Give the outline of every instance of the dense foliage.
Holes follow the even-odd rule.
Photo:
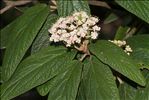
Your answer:
[[[62,17],[66,17],[71,15],[75,12],[84,11],[90,16],[92,14],[88,2],[84,0],[57,0],[57,11],[51,12],[49,7],[45,4],[37,4],[31,7],[29,7],[24,11],[22,15],[6,26],[1,30],[1,42],[0,46],[1,50],[5,50],[4,56],[2,60],[1,73],[1,100],[8,100],[16,97],[34,88],[36,88],[38,92],[42,97],[48,95],[48,100],[149,100],[149,35],[144,32],[149,32],[140,28],[136,31],[134,31],[134,27],[131,23],[137,23],[127,15],[126,17],[127,21],[124,25],[120,25],[115,33],[113,40],[121,40],[125,41],[132,48],[132,52],[129,56],[122,48],[102,37],[100,35],[105,33],[100,32],[98,40],[93,41],[89,39],[89,44],[86,45],[86,50],[85,51],[77,49],[73,47],[67,47],[62,43],[55,43],[49,41],[49,34],[48,30],[58,19]],[[138,22],[148,26],[149,22],[149,1],[137,1],[133,0],[129,1],[121,0],[115,0],[113,3],[119,7],[122,6],[122,10],[126,9],[128,14],[130,12],[139,20]],[[100,19],[105,23],[109,23],[118,18],[112,14],[112,10],[104,20]],[[96,13],[101,9],[94,9]]]

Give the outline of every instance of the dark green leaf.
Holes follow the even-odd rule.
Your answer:
[[[40,95],[43,96],[47,95],[49,92],[55,85],[59,79],[61,74],[60,73],[59,77],[57,76],[51,79],[45,83],[37,87],[37,90]]]
[[[131,57],[143,68],[145,68],[149,69],[149,35],[136,35],[138,36],[134,36],[132,37],[127,39],[127,43],[130,45],[133,50],[132,55],[131,53]]]
[[[146,86],[144,87],[139,87],[138,85],[138,87],[130,85],[130,84],[125,82],[122,84],[120,84],[119,89],[121,100],[149,100],[149,71],[147,70],[143,70],[142,73],[146,75],[143,76],[145,76],[146,82]]]
[[[135,100],[135,95],[137,90],[138,89],[126,83],[122,83],[121,85],[120,83],[119,90],[120,96],[120,100]]]
[[[56,81],[59,81],[54,85],[56,86],[53,86],[49,92],[48,100],[75,100],[76,98],[77,93],[81,77],[81,74],[82,66],[80,62],[74,61],[73,63],[68,66],[70,66],[65,73],[60,74],[62,75],[56,76],[60,78]]]
[[[11,26],[14,25],[13,23],[5,29],[7,32],[11,32],[12,36],[10,39],[9,43],[6,50],[3,62],[2,70],[2,77],[3,81],[5,81],[9,79],[15,70],[22,59],[25,53],[28,49],[32,43],[32,42],[40,29],[46,18],[48,14],[49,10],[47,6],[45,5],[40,5],[35,7],[36,9],[31,8],[31,11],[34,11],[33,14],[30,14],[35,17],[31,17],[27,15],[29,14],[24,15],[24,18],[19,20],[21,20],[21,22],[20,22],[17,20],[16,19],[15,26]],[[33,13],[29,11],[28,11],[27,13]],[[11,31],[7,31],[9,30],[13,30]],[[39,8],[40,12],[38,10]],[[13,36],[14,33],[14,38]],[[7,28],[8,30],[6,30]]]
[[[86,99],[84,100],[119,100],[119,95],[115,80],[113,75],[109,67],[98,60],[97,58],[93,57],[92,57],[90,61],[88,62],[90,63],[85,64],[84,69],[87,67],[89,67],[89,69],[85,77],[83,74],[84,78],[83,76],[83,84],[85,89],[84,90],[86,97],[85,97]]]
[[[88,13],[89,15],[90,13],[90,11],[89,6],[87,0],[58,0],[57,2],[58,8],[58,12],[59,16],[68,16],[74,12],[77,11],[84,11]]]
[[[127,39],[127,42],[132,48],[133,49],[135,50],[137,48],[144,48],[149,49],[149,35],[137,35],[132,37]]]
[[[110,42],[103,40],[101,40],[99,41],[94,44],[90,45],[90,49],[92,53],[96,55],[99,59],[110,66],[115,70],[119,72],[130,79],[139,84],[144,86],[145,85],[145,81],[144,78],[140,72],[139,68],[138,68],[136,63],[120,48],[116,45]]]
[[[144,48],[137,48],[139,49],[134,49],[132,53],[131,52],[131,56],[136,62],[137,63],[138,63],[141,68],[145,68],[149,69],[149,49],[144,49],[146,48],[142,49]]]
[[[37,4],[39,5],[29,8],[26,12],[25,10],[24,14],[19,17],[11,23],[1,30],[0,35],[1,39],[0,37],[0,48],[5,48],[6,46],[17,38],[18,34],[20,34],[20,32],[26,28],[31,22],[32,20],[33,22],[34,17],[37,16],[38,13],[42,11],[45,7],[45,5],[41,4]]]
[[[48,30],[53,24],[56,20],[57,19],[57,15],[56,14],[52,14],[48,16],[46,21],[39,33],[34,42],[32,46],[32,53],[34,53],[45,47],[47,47],[49,44],[49,35],[47,34],[49,34]]]
[[[149,71],[147,70],[143,70],[143,73],[145,77],[146,81],[146,86],[141,88],[138,88],[138,90],[136,94],[136,96],[134,100],[149,100]]]
[[[130,12],[134,14],[148,23],[149,23],[149,15],[148,10],[149,12],[149,8],[148,4],[149,6],[149,1],[147,0],[139,0],[141,1],[137,0],[116,0],[117,3],[124,8]]]
[[[55,76],[62,72],[66,71],[68,68],[67,64],[68,65],[69,65],[75,52],[67,52],[65,48],[59,47],[54,47],[50,46],[50,47],[44,49],[39,52],[34,54],[26,59],[20,64],[15,72],[11,78],[11,79],[7,81],[2,84],[1,93],[1,98],[3,98],[3,100],[7,100],[15,97],[37,86],[44,83]]]

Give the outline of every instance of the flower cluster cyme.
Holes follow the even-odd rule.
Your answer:
[[[97,39],[99,32],[101,28],[98,26],[97,25],[97,24],[99,20],[97,17],[94,17],[87,15],[87,13],[83,11],[79,11],[81,12],[76,12],[71,15],[73,16],[68,16],[64,18],[59,18],[55,24],[53,24],[53,26],[48,30],[51,35],[49,40],[55,42],[59,42],[63,41],[67,48],[68,47],[69,47],[73,45],[80,45],[84,40],[93,39]]]
[[[116,40],[108,40],[111,42],[115,44],[120,47],[124,48],[124,52],[126,52],[129,56],[132,51],[131,47],[130,46],[126,44],[126,41]]]

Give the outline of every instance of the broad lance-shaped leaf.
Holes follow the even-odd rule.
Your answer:
[[[138,89],[136,93],[135,100],[149,100],[149,70],[144,69],[142,72],[143,73],[146,80],[146,85],[147,86],[143,87],[138,88]]]
[[[49,37],[48,33],[49,35],[48,29],[53,25],[57,18],[57,15],[56,14],[52,14],[48,16],[46,21],[43,26],[38,35],[33,43],[32,48],[32,53],[34,53],[45,47],[47,47],[49,44]]]
[[[143,86],[145,85],[145,80],[135,62],[120,48],[116,45],[108,41],[104,40],[101,40],[97,42],[91,45],[90,44],[90,49],[92,53],[96,55],[98,58],[99,59],[103,62],[107,64],[115,70],[117,71],[128,78],[139,84]]]
[[[70,66],[65,73],[63,73],[60,75],[55,77],[59,77],[55,85],[53,86],[52,87],[49,92],[48,99],[49,100],[75,100],[76,98],[79,85],[81,77],[82,66],[80,62],[76,61],[72,62],[69,66]]]
[[[124,8],[130,12],[134,14],[148,23],[149,23],[149,15],[148,10],[149,12],[149,8],[148,4],[149,6],[149,1],[147,0],[116,0],[117,3]]]
[[[17,21],[15,25],[17,25],[14,27],[18,27],[13,29],[12,34],[16,34],[14,38],[12,37],[13,40],[11,42],[10,40],[6,50],[3,62],[2,70],[2,77],[3,81],[5,81],[9,79],[15,70],[22,59],[25,53],[28,49],[32,43],[32,42],[40,29],[46,18],[48,14],[49,10],[47,6],[45,5],[41,5],[37,8],[40,9],[40,12],[36,9],[38,13],[34,14],[36,15],[33,15],[34,17],[27,16],[23,19],[21,20],[25,21],[24,24],[21,25],[20,22]],[[19,28],[20,28],[20,30],[15,30]],[[19,26],[18,25],[19,23]]]
[[[57,0],[58,10],[58,15],[61,16],[68,16],[74,12],[77,11],[84,11],[88,13],[89,14],[90,14],[90,10],[87,0]]]
[[[129,84],[125,82],[122,84],[120,84],[119,89],[121,100],[149,100],[149,71],[145,69],[143,69],[142,73],[144,74],[146,81],[146,86],[144,87],[135,86],[133,85],[132,87],[132,84]]]
[[[39,4],[35,6],[30,8],[24,12],[24,14],[20,16],[15,20],[11,23],[6,26],[6,27],[1,30],[0,35],[1,39],[0,37],[0,47],[2,48],[6,48],[8,44],[15,40],[20,32],[26,28],[26,26],[28,26],[33,20],[35,16],[45,8],[45,5],[41,4]]]
[[[130,45],[133,50],[134,48],[134,50],[138,48],[142,48],[149,49],[149,35],[147,34],[143,34],[145,35],[138,35],[131,37],[126,40],[129,45]]]
[[[133,51],[131,55],[131,56],[136,62],[137,63],[138,63],[141,68],[145,68],[149,69],[149,35],[138,35],[134,36],[130,38],[127,39],[127,43],[129,44]]]
[[[84,78],[83,76],[83,82],[85,98],[87,98],[84,100],[119,100],[119,95],[115,80],[113,75],[110,69],[107,65],[104,64],[95,57],[93,55],[91,59],[88,64],[87,62],[84,66],[84,70],[86,68],[88,68],[88,70],[86,74],[87,75],[83,74]]]
[[[120,96],[120,100],[135,100],[135,93],[136,95],[137,88],[130,85],[130,84],[123,82],[124,83],[120,84],[119,89]],[[142,100],[142,99],[141,98],[141,100]]]
[[[50,46],[50,47],[44,49],[39,52],[34,54],[26,59],[20,64],[15,72],[10,79],[2,84],[1,93],[1,97],[3,100],[7,100],[15,97],[37,86],[44,83],[55,76],[62,72],[66,71],[69,66],[68,66],[73,58],[76,52],[68,52],[65,48],[59,47],[54,47]]]

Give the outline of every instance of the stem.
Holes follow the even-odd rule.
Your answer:
[[[84,54],[79,60],[82,62],[88,54]]]
[[[89,40],[85,40],[84,42],[83,40],[83,45],[82,43],[80,47],[75,46],[73,47],[79,51],[83,52],[84,53],[82,57],[80,59],[81,62],[84,60],[87,55],[90,55],[90,53],[88,49],[88,46]]]
[[[0,14],[2,14],[8,10],[16,6],[24,5],[28,3],[32,2],[32,0],[27,0],[23,1],[25,0],[19,1],[15,1],[3,0],[6,4],[6,7],[5,7],[0,10]]]

